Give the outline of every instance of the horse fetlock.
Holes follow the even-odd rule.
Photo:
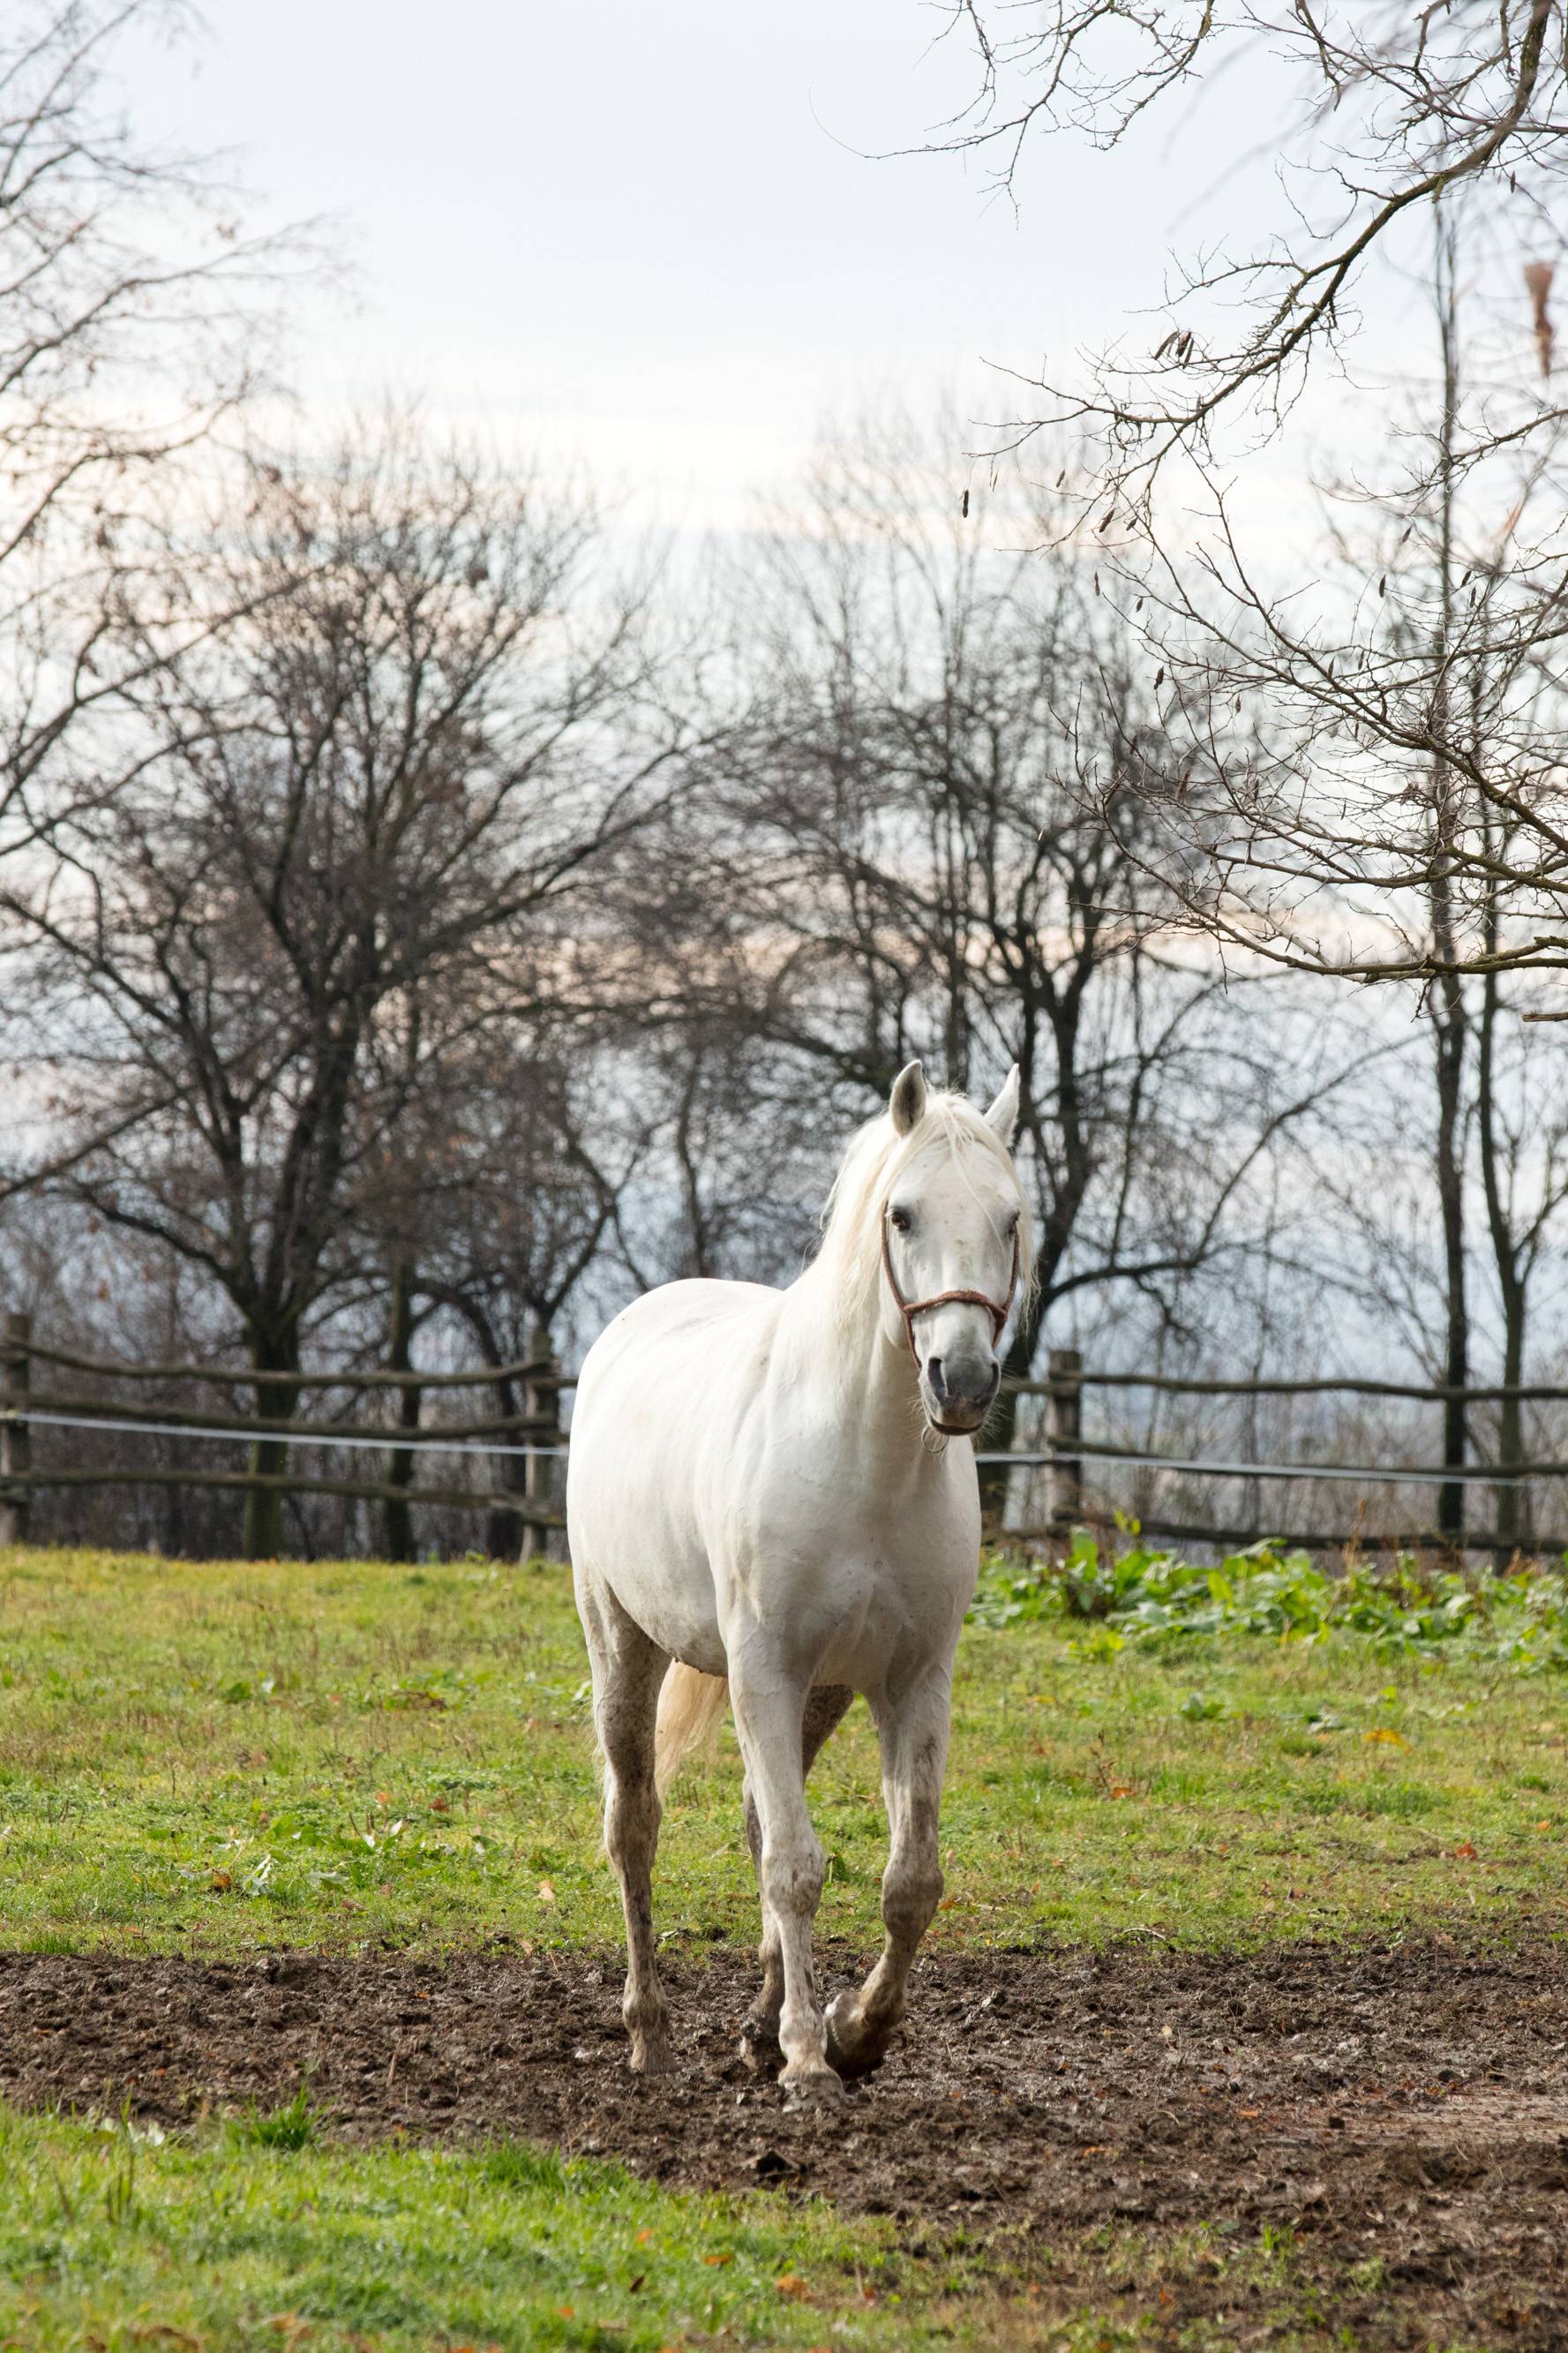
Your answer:
[[[647,1978],[627,1982],[621,2007],[623,2022],[626,2031],[634,2039],[646,2036],[660,2039],[668,2034],[668,2008],[662,1989],[656,1980],[650,1985]]]

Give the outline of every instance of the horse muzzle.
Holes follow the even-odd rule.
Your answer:
[[[1000,1366],[995,1361],[952,1359],[931,1356],[921,1366],[921,1388],[922,1407],[932,1428],[943,1435],[972,1435],[982,1427],[995,1398],[1000,1380]]]

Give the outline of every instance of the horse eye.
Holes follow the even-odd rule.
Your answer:
[[[895,1207],[889,1210],[889,1221],[894,1229],[901,1233],[906,1233],[910,1229],[911,1220],[910,1214],[905,1208]]]

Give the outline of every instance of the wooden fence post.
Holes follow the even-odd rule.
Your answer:
[[[30,1430],[26,1418],[17,1418],[25,1408],[30,1388],[30,1356],[31,1316],[26,1313],[10,1312],[5,1316],[4,1345],[0,1348],[0,1407],[5,1408],[5,1419],[0,1421],[0,1545],[25,1543],[27,1531],[29,1491],[25,1485],[5,1493],[4,1480],[16,1474],[26,1474],[30,1469]]]
[[[1052,1496],[1049,1524],[1052,1535],[1068,1544],[1081,1514],[1083,1465],[1076,1448],[1081,1437],[1082,1357],[1077,1349],[1053,1348],[1048,1355],[1049,1432],[1052,1456]]]
[[[527,1505],[531,1503],[543,1511],[552,1508],[555,1489],[553,1449],[559,1444],[561,1425],[560,1384],[563,1369],[560,1360],[552,1356],[528,1380],[524,1393],[524,1410],[528,1427],[525,1443],[531,1449],[525,1460],[521,1559],[547,1556],[553,1530],[546,1522],[529,1517]]]
[[[400,1256],[392,1269],[387,1370],[412,1373],[413,1302],[413,1272],[405,1259]],[[384,1507],[384,1546],[385,1557],[390,1561],[411,1562],[416,1557],[412,1508],[405,1500],[388,1501]],[[413,1435],[418,1432],[421,1409],[421,1390],[410,1381],[398,1388],[396,1426],[400,1435]],[[390,1451],[385,1483],[395,1489],[405,1489],[416,1483],[416,1458],[409,1447]]]

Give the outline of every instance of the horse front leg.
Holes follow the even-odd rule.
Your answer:
[[[779,1930],[763,1895],[761,1956],[763,1983],[745,2019],[742,2031],[742,2053],[747,2064],[759,2072],[776,2070],[782,2059],[778,2031],[784,1993],[783,1950]],[[802,1727],[803,1779],[808,1777],[818,1754],[848,1709],[855,1694],[848,1685],[814,1687],[806,1701]],[[762,1895],[762,1828],[749,1777],[743,1800],[746,1836]]]
[[[838,1993],[826,2011],[829,2059],[842,2075],[863,2073],[879,2064],[904,2012],[907,1982],[916,1952],[939,1903],[943,1883],[940,1862],[940,1808],[950,1722],[950,1677],[945,1672],[929,1678],[895,1702],[883,1701],[877,1707],[883,1763],[884,1793],[890,1831],[890,1854],[882,1882],[881,1912],[885,1931],[883,1953],[861,1988]]]
[[[825,1877],[824,1858],[805,1806],[803,1737],[806,1693],[790,1684],[772,1662],[740,1656],[731,1648],[731,1699],[758,1824],[758,1873],[765,1922],[776,1936],[783,1987],[777,2034],[784,2063],[780,2080],[790,2105],[836,2102],[843,2097],[843,2084],[827,2063],[826,2025],[813,1967],[812,1930]]]

